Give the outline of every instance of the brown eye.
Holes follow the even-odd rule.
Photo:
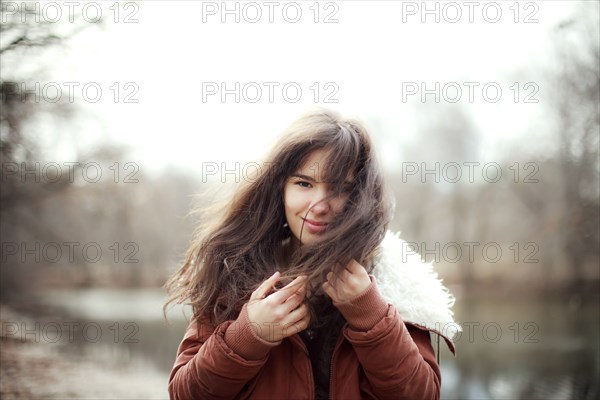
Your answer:
[[[304,188],[308,188],[312,186],[311,185],[309,182],[304,181],[301,181],[294,183],[299,186]]]

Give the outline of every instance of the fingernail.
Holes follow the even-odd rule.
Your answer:
[[[271,278],[277,276],[275,275],[279,274],[279,271],[276,271],[271,277]]]

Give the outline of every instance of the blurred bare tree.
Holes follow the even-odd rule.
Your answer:
[[[579,291],[585,280],[585,266],[598,261],[600,244],[599,200],[600,190],[599,158],[600,118],[600,56],[599,29],[600,25],[598,3],[593,4],[584,6],[580,5],[575,16],[556,28],[556,43],[560,61],[560,69],[555,79],[558,83],[554,106],[559,116],[558,135],[560,142],[560,149],[558,159],[564,183],[563,194],[565,206],[564,220],[563,245],[572,275],[573,291]]]
[[[406,240],[416,242],[429,262],[435,257],[451,268],[442,268],[449,279],[460,284],[466,292],[492,289],[507,292],[519,290],[523,293],[539,291],[577,293],[595,291],[600,281],[598,266],[600,262],[600,85],[599,16],[598,3],[578,4],[576,15],[555,27],[553,39],[555,53],[547,59],[549,67],[538,76],[545,74],[544,82],[540,82],[551,128],[539,135],[553,145],[533,157],[525,152],[521,143],[515,141],[513,151],[498,162],[504,173],[500,181],[492,183],[476,178],[480,183],[465,184],[465,177],[456,183],[451,182],[451,176],[444,176],[443,166],[457,162],[466,172],[465,161],[472,161],[484,163],[479,154],[480,138],[467,112],[456,105],[452,107],[438,104],[422,105],[419,113],[423,118],[418,127],[420,142],[412,148],[403,149],[403,168],[410,164],[419,171],[414,175],[402,176],[397,172],[394,179],[398,207],[392,228],[403,231]],[[505,253],[503,259],[493,264],[482,258],[481,247],[476,249],[473,261],[464,254],[459,262],[449,262],[442,254],[444,244],[455,243],[464,245],[468,241],[500,244]],[[515,179],[516,168],[521,170],[519,179]],[[436,174],[442,179],[435,183]],[[436,172],[435,163],[441,164]]]
[[[70,184],[67,174],[52,183],[38,182],[28,183],[22,179],[20,170],[35,170],[34,162],[39,161],[40,151],[37,142],[28,131],[29,123],[44,114],[50,113],[65,119],[73,114],[71,105],[63,101],[54,102],[40,101],[35,92],[24,90],[24,83],[40,81],[15,68],[16,66],[34,62],[41,52],[61,44],[85,25],[73,24],[74,30],[66,33],[58,33],[59,26],[44,19],[37,14],[35,4],[0,1],[0,17],[2,21],[0,25],[0,55],[2,59],[0,89],[0,153],[2,169],[2,190],[0,194],[0,207],[3,254],[6,250],[6,243],[20,243],[24,237],[54,239],[51,229],[44,228],[37,223],[39,216],[39,205],[46,197],[66,189]],[[18,290],[18,268],[7,260],[6,254],[2,255],[2,275],[0,296],[6,295],[8,290]]]
[[[534,187],[525,185],[511,186],[533,215],[540,220],[539,228],[553,235],[542,239],[549,253],[544,262],[553,266],[549,271],[558,270],[563,287],[574,293],[582,292],[590,279],[593,286],[597,284],[600,255],[600,96],[600,12],[597,2],[585,2],[577,5],[573,16],[556,26],[553,32],[554,54],[554,64],[546,76],[544,88],[548,88],[547,99],[549,119],[553,120],[556,130],[550,134],[557,145],[556,153],[541,161],[539,165],[544,174],[544,181]]]
[[[47,64],[48,56],[56,59],[56,54],[71,37],[94,25],[77,19],[69,23],[49,23],[35,14],[40,9],[33,3],[1,2],[0,9],[2,19],[0,53],[2,57],[0,91],[0,152],[2,167],[2,189],[0,195],[0,231],[2,240],[0,296],[3,300],[15,295],[20,300],[40,287],[57,286],[161,286],[184,250],[192,229],[191,222],[185,218],[192,201],[188,195],[198,190],[198,183],[190,175],[172,171],[148,178],[138,164],[127,161],[127,149],[102,142],[93,148],[78,148],[73,138],[61,135],[69,121],[77,119],[82,111],[65,99],[46,101],[42,94],[32,90],[52,66]],[[39,143],[63,144],[74,154],[67,167],[55,178],[42,172],[45,165],[56,164],[54,153]],[[96,182],[83,178],[83,166],[94,162],[106,173],[120,171],[120,180],[113,177]],[[81,243],[71,255],[64,254],[56,260],[48,258],[42,249],[48,243],[67,253],[66,243]],[[81,244],[98,244],[104,252],[102,259],[96,262],[85,257],[81,250]]]

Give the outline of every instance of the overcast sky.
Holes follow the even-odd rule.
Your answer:
[[[270,141],[297,116],[313,106],[329,107],[365,120],[372,129],[389,168],[402,161],[401,146],[419,141],[419,121],[427,120],[421,99],[421,83],[434,90],[439,83],[440,104],[436,104],[434,92],[424,99],[432,110],[454,102],[460,88],[462,96],[457,102],[472,119],[482,139],[481,157],[489,160],[500,159],[527,132],[541,132],[544,127],[544,92],[540,75],[550,57],[552,40],[551,29],[571,13],[573,2],[548,1],[526,2],[427,2],[430,13],[425,13],[421,2],[380,1],[296,2],[227,2],[230,13],[223,14],[222,2],[148,1],[137,3],[98,2],[86,8],[86,17],[92,20],[99,5],[106,20],[104,27],[84,30],[49,61],[48,81],[77,82],[75,103],[82,112],[70,128],[78,144],[92,146],[100,140],[130,145],[130,158],[151,172],[166,166],[197,169],[206,161],[256,161]],[[82,99],[82,87],[89,82],[102,89],[102,97],[96,103]],[[60,154],[67,159],[72,156],[67,145]],[[232,92],[221,98],[222,83]],[[239,86],[239,104],[235,100],[236,82]],[[524,103],[527,95],[539,103]]]

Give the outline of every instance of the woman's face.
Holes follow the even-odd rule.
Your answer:
[[[319,240],[319,236],[326,230],[328,225],[343,209],[353,183],[351,179],[347,179],[344,183],[344,191],[339,195],[333,195],[334,185],[323,181],[324,171],[327,164],[328,151],[324,150],[314,150],[299,169],[292,174],[286,181],[284,188],[284,205],[286,219],[296,244],[312,244]]]

